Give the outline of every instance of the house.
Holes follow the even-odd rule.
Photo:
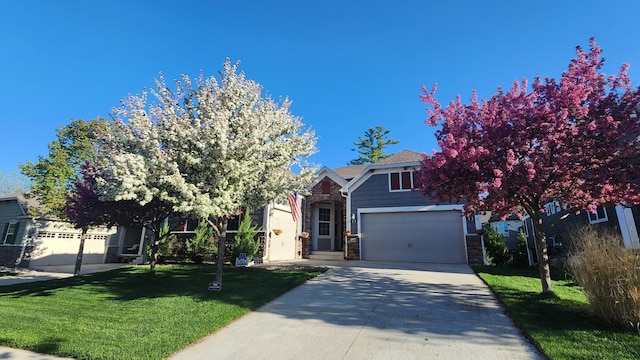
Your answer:
[[[51,218],[34,218],[28,213],[29,208],[36,205],[35,200],[25,198],[20,194],[0,197],[0,266],[7,266],[34,267],[46,265],[58,265],[75,264],[80,240],[81,231],[74,228],[71,224]],[[83,264],[102,263],[106,261],[107,250],[117,237],[116,229],[94,228],[88,232],[84,247]]]
[[[29,208],[36,205],[36,201],[19,194],[0,198],[0,266],[8,266],[33,267],[49,265],[75,265],[82,230],[74,228],[72,224],[52,218],[34,218],[29,215]],[[142,225],[117,228],[93,227],[89,229],[83,251],[83,264],[123,262],[133,261],[140,263],[144,261],[146,255],[145,248],[154,237]],[[291,260],[302,257],[298,235],[301,231],[301,221],[293,221],[290,206],[273,202],[251,214],[255,225],[259,225],[263,230],[261,252],[258,256],[265,261]],[[176,229],[175,233],[188,236],[194,233],[196,222],[189,220],[182,223],[182,228]],[[238,217],[230,221],[228,231],[228,241],[232,242],[238,227]]]
[[[512,214],[506,218],[502,219],[494,214],[489,210],[481,215],[481,221],[483,225],[488,224],[504,236],[505,242],[509,250],[515,250],[518,246],[518,240],[517,238],[518,234],[521,230],[526,233],[525,222],[525,218],[516,214]]]
[[[274,201],[257,210],[251,211],[252,225],[260,227],[259,237],[261,242],[260,251],[254,256],[254,261],[261,262],[292,260],[301,258],[301,242],[299,236],[302,229],[302,221],[293,219],[292,211],[289,205]],[[195,219],[181,219],[177,228],[171,232],[181,238],[188,238],[194,236],[199,220]],[[231,251],[232,246],[242,217],[246,214],[242,214],[228,219],[226,244]],[[125,241],[125,246],[133,243]],[[227,250],[227,255],[231,257],[231,252]],[[232,261],[229,257],[227,260]]]
[[[563,248],[566,252],[568,248],[569,235],[574,229],[585,226],[595,226],[602,229],[609,229],[620,234],[624,244],[627,248],[640,249],[640,243],[638,231],[640,227],[640,206],[637,205],[630,207],[619,205],[605,207],[599,206],[594,213],[587,211],[581,211],[577,213],[564,208],[558,201],[553,201],[546,204],[542,225],[548,240],[549,246],[553,249]]]
[[[332,169],[325,167],[321,168],[304,205],[304,234],[309,234],[302,242],[302,258],[308,258],[328,252],[337,253],[340,258],[351,260],[457,263],[482,263],[482,251],[479,236],[475,234],[480,222],[474,217],[469,218],[462,216],[463,205],[457,204],[443,204],[414,190],[414,171],[419,169],[424,155],[410,150],[403,150],[373,164],[350,166]]]

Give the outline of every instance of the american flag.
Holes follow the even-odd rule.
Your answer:
[[[294,192],[289,194],[288,198],[288,202],[291,209],[292,216],[294,221],[298,221],[301,217],[300,199],[297,193],[298,192]]]

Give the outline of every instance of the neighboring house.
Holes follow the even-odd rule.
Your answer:
[[[640,244],[638,230],[640,227],[640,206],[627,207],[620,205],[605,207],[597,207],[595,214],[588,211],[581,211],[577,213],[567,210],[558,201],[554,201],[545,204],[545,213],[543,216],[543,228],[548,239],[548,243],[550,247],[563,247],[566,251],[570,237],[570,233],[577,228],[585,226],[596,226],[600,228],[606,228],[620,234],[624,244],[627,248],[640,249]]]
[[[29,215],[28,211],[31,206],[35,206],[35,201],[31,199],[25,199],[21,194],[9,196],[0,197],[0,240],[0,266],[7,266],[34,267],[46,265],[65,265],[75,264],[79,245],[81,231],[69,224],[55,219],[35,219]],[[102,263],[106,262],[107,248],[117,238],[115,229],[111,230],[104,228],[93,228],[88,233],[84,248],[83,263]]]
[[[319,170],[317,180],[306,199],[304,209],[304,232],[310,236],[302,241],[302,258],[309,258],[315,254],[326,252],[338,252],[340,258],[385,261],[457,263],[482,263],[482,251],[479,237],[475,233],[480,221],[462,216],[462,204],[443,204],[414,190],[413,172],[419,169],[424,155],[410,150],[405,150],[372,164],[350,166],[333,169],[325,167]]]
[[[35,205],[35,201],[19,195],[0,197],[0,266],[12,266],[29,267],[51,265],[75,265],[80,240],[81,230],[74,228],[71,224],[51,218],[35,219],[29,215],[28,208]],[[154,238],[142,225],[116,228],[110,229],[99,227],[92,227],[88,232],[83,253],[83,263],[144,262],[146,245]],[[301,258],[301,242],[299,238],[302,225],[301,221],[293,221],[290,206],[272,203],[251,214],[254,224],[263,228],[261,252],[256,260],[273,261]],[[175,233],[186,235],[193,234],[197,222],[188,220]],[[227,240],[232,242],[238,227],[238,218],[230,220]]]
[[[512,214],[503,220],[501,218],[491,214],[491,212],[487,212],[487,216],[484,217],[483,222],[488,224],[491,226],[504,236],[505,242],[509,250],[516,250],[518,246],[518,240],[517,238],[518,234],[521,230],[526,232],[525,229],[524,219],[516,214]]]

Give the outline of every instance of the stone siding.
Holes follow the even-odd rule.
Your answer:
[[[341,222],[342,224],[342,228],[336,236],[341,236],[345,229],[344,228],[347,220],[346,209],[346,203],[345,199],[340,192],[341,186],[328,177],[324,177],[311,189],[311,193],[305,197],[304,219],[303,230],[311,235],[306,239],[302,239],[302,245],[301,254],[303,259],[308,259],[311,251],[311,241],[312,235],[315,229],[313,227],[313,204],[321,202],[335,202],[337,207],[338,206],[342,207],[342,211],[343,217]],[[330,194],[323,194],[323,183],[326,179],[330,182]]]
[[[350,236],[346,238],[347,245],[346,243],[346,248],[345,253],[346,251],[345,259],[348,260],[360,260],[360,250],[359,248],[360,244],[359,237],[355,236]]]
[[[33,246],[28,246],[25,248],[25,252],[19,264],[16,264],[21,255],[23,250],[23,246],[0,246],[0,266],[13,267],[17,266],[22,267],[29,267],[30,255],[33,250]]]
[[[468,262],[469,265],[483,265],[483,257],[481,239],[480,235],[467,235],[466,238]]]

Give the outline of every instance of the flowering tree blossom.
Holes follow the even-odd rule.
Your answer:
[[[72,190],[67,194],[64,209],[67,219],[71,220],[77,228],[82,229],[79,254],[82,254],[87,232],[90,226],[125,226],[134,224],[143,225],[155,234],[159,233],[162,225],[171,213],[172,206],[157,199],[153,199],[143,205],[133,200],[107,201],[101,200],[97,183],[98,170],[87,160],[80,170],[81,177],[76,181]],[[76,263],[76,276],[81,268]]]
[[[185,216],[207,219],[215,226],[219,237],[217,279],[221,284],[227,222],[229,217],[240,214],[242,207],[258,208],[292,191],[300,191],[309,183],[314,170],[305,162],[305,158],[315,152],[315,137],[311,130],[305,129],[300,119],[289,112],[291,101],[284,99],[279,103],[267,96],[262,96],[262,86],[247,78],[227,58],[219,81],[214,77],[205,78],[202,74],[194,80],[184,74],[172,91],[161,75],[151,93],[158,101],[150,104],[145,91],[140,95],[130,95],[122,101],[122,107],[114,109],[115,120],[110,132],[105,134],[101,148],[105,154],[106,161],[97,179],[103,200],[133,200],[143,206],[155,199],[172,205],[174,211]]]
[[[441,150],[426,158],[417,175],[418,188],[426,195],[436,197],[444,201],[464,202],[467,213],[490,210],[503,217],[524,209],[534,221],[537,238],[537,252],[543,292],[551,292],[551,285],[545,235],[541,226],[545,203],[554,200],[575,211],[583,210],[594,211],[597,206],[615,203],[638,203],[640,199],[637,137],[640,132],[638,113],[640,98],[640,91],[631,88],[631,81],[627,74],[628,65],[623,65],[616,76],[607,76],[599,71],[605,62],[601,57],[601,48],[591,39],[589,53],[577,46],[576,55],[559,81],[551,78],[536,78],[531,89],[527,90],[527,81],[516,82],[506,94],[500,87],[490,99],[479,101],[475,91],[469,104],[462,104],[459,97],[444,108],[435,99],[435,84],[432,91],[423,90],[422,100],[428,105],[426,123],[434,127],[441,122],[442,128],[435,133]]]

